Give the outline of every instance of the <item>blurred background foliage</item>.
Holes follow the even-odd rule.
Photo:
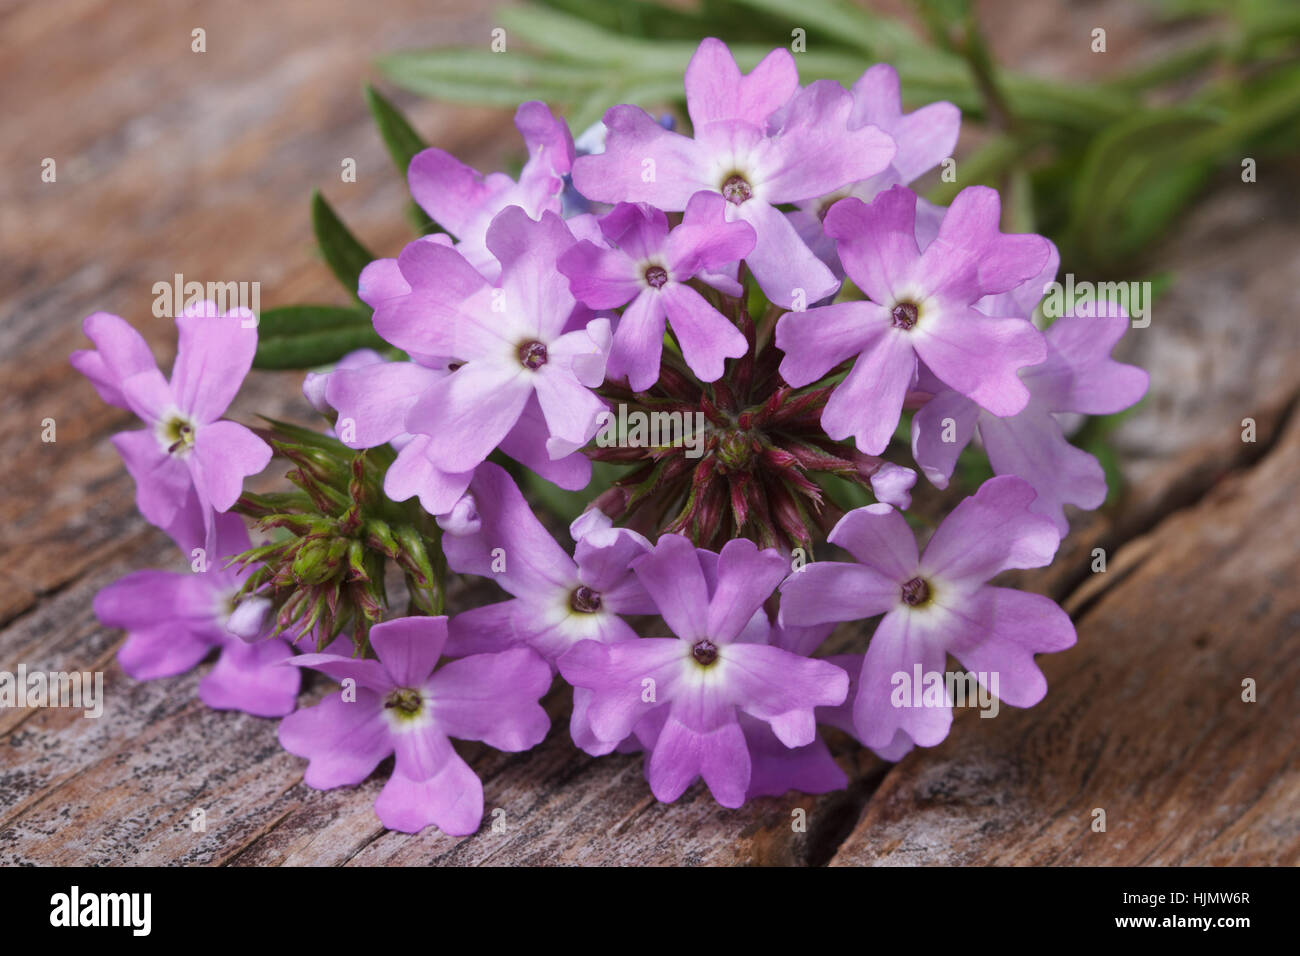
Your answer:
[[[562,108],[576,133],[599,120],[610,104],[631,103],[650,109],[683,105],[681,75],[701,36],[725,38],[745,70],[775,46],[790,46],[794,29],[805,31],[806,50],[796,56],[803,83],[826,77],[850,86],[872,62],[888,62],[899,71],[906,108],[946,99],[963,109],[964,121],[987,127],[975,151],[959,159],[958,182],[938,184],[928,197],[945,204],[959,188],[978,183],[1000,187],[1008,198],[1013,228],[1043,232],[1060,245],[1064,265],[1080,278],[1127,279],[1114,270],[1140,266],[1140,255],[1202,188],[1214,170],[1300,148],[1300,2],[1291,0],[1147,0],[1154,21],[1174,27],[1203,20],[1209,28],[1194,42],[1101,81],[1044,79],[1000,68],[992,61],[972,0],[913,0],[909,22],[840,0],[707,0],[671,5],[649,0],[534,0],[498,11],[509,45],[507,56],[480,48],[395,53],[380,60],[380,68],[397,86],[445,100],[514,108],[520,101],[539,98]]]

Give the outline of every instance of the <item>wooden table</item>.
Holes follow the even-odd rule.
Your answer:
[[[96,590],[137,567],[179,566],[169,542],[134,513],[131,482],[106,438],[131,418],[103,404],[67,364],[85,314],[100,308],[129,317],[170,361],[171,321],[151,316],[152,286],[178,273],[202,281],[261,281],[264,305],[343,299],[312,250],[306,199],[317,185],[375,251],[392,256],[404,242],[403,189],[367,119],[359,91],[373,57],[390,49],[479,41],[491,27],[491,13],[431,1],[216,3],[196,8],[160,3],[63,2],[6,6],[0,14],[0,85],[6,97],[0,192],[0,459],[8,465],[0,499],[0,670],[104,670],[107,711],[96,721],[60,709],[0,710],[0,863],[404,864],[559,863],[577,864],[1296,863],[1300,858],[1300,508],[1300,418],[1292,414],[1300,381],[1300,238],[1294,168],[1261,167],[1256,185],[1225,177],[1158,252],[1158,266],[1178,276],[1147,329],[1127,337],[1124,356],[1152,369],[1152,395],[1117,435],[1130,486],[1118,508],[1082,520],[1053,567],[1021,582],[1063,600],[1078,624],[1078,647],[1042,661],[1052,690],[1040,706],[982,721],[961,713],[947,742],[888,767],[839,737],[831,743],[854,781],[848,791],[819,798],[791,794],[724,811],[698,785],[672,806],[652,800],[636,757],[586,758],[571,745],[563,718],[535,751],[516,755],[466,749],[505,828],[458,839],[431,830],[414,837],[383,831],[370,808],[382,776],[353,789],[318,793],[301,784],[302,761],[277,747],[274,721],[206,710],[196,698],[197,674],[139,684],[125,677],[113,659],[123,635],[97,625],[90,604]],[[428,139],[485,168],[516,149],[507,114],[399,99]],[[301,415],[297,375],[256,374],[231,412]],[[995,8],[1023,34],[1008,57],[1036,65],[1042,56],[1022,22]],[[1111,45],[1140,53],[1142,33],[1123,22]],[[1105,574],[1089,572],[1090,550],[1101,545],[1110,555]],[[1241,419],[1257,419],[1258,442],[1241,442]],[[357,160],[358,182],[340,182],[342,160]],[[206,29],[207,53],[191,52],[193,28]],[[43,158],[56,159],[57,182],[41,182]],[[1242,679],[1257,681],[1258,701],[1242,702]],[[45,418],[57,421],[57,441],[41,442]],[[1106,810],[1107,831],[1092,832],[1094,809]],[[190,827],[202,807],[207,830]]]

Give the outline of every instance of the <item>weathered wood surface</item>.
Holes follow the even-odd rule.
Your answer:
[[[131,419],[101,404],[65,360],[82,342],[79,319],[98,307],[130,317],[169,360],[169,320],[151,318],[152,284],[179,272],[202,281],[261,280],[265,304],[342,299],[311,249],[305,198],[318,185],[374,251],[392,255],[406,237],[400,211],[405,195],[365,115],[358,91],[370,57],[392,48],[462,41],[487,33],[491,14],[442,2],[215,4],[195,10],[162,3],[68,3],[7,6],[0,14],[0,83],[7,92],[0,200],[0,457],[8,464],[0,498],[0,669],[104,670],[108,703],[99,721],[58,710],[0,711],[0,863],[460,864],[561,863],[1297,862],[1300,613],[1297,562],[1300,427],[1290,412],[1300,385],[1295,170],[1264,170],[1255,186],[1225,180],[1157,257],[1178,279],[1147,329],[1127,337],[1124,356],[1153,370],[1152,395],[1118,434],[1131,485],[1117,509],[1082,519],[1054,568],[1021,577],[1025,584],[1066,600],[1079,625],[1080,645],[1044,661],[1052,691],[1040,707],[987,720],[961,715],[948,742],[890,768],[836,736],[831,744],[855,781],[847,793],[759,800],[736,812],[718,808],[698,785],[671,807],[653,802],[635,757],[586,758],[567,743],[564,690],[550,699],[557,723],[547,742],[526,755],[465,748],[506,828],[465,838],[384,833],[370,809],[383,773],[357,789],[319,793],[301,784],[302,761],[279,750],[273,721],[206,710],[195,697],[198,674],[141,684],[125,678],[113,659],[122,635],[100,628],[89,609],[94,591],[134,568],[176,565],[169,542],[134,514],[131,483],[106,438]],[[403,99],[427,138],[484,167],[514,148],[507,113],[449,108]],[[233,411],[301,414],[296,375],[255,375]],[[1106,575],[1088,573],[1089,549],[1100,544],[1111,556]],[[1120,21],[1127,55],[1140,55],[1140,32]],[[1258,418],[1259,443],[1240,442],[1242,417]],[[359,182],[338,182],[343,157],[357,158]],[[1259,702],[1240,702],[1241,678],[1259,680]],[[207,29],[208,53],[190,53],[190,30]],[[59,182],[40,182],[40,160],[57,159]],[[40,442],[41,419],[57,420],[58,442]],[[1090,832],[1095,807],[1108,811],[1107,833]],[[807,832],[791,829],[794,809],[807,810]],[[189,827],[196,808],[206,811],[206,832]]]

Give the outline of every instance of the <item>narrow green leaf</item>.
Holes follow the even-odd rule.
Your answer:
[[[405,176],[411,160],[418,153],[428,146],[397,108],[371,85],[367,85],[365,91],[367,102],[390,156],[401,174]]]
[[[788,21],[791,27],[812,27],[820,32],[824,38],[852,44],[876,60],[894,60],[901,52],[918,50],[924,45],[900,20],[867,11],[836,0],[739,0],[742,5]]]
[[[389,349],[388,345],[374,331],[369,309],[326,305],[297,305],[266,310],[259,319],[259,343],[253,366],[263,369],[308,369],[335,361],[350,351],[361,348]]]
[[[1216,126],[1213,118],[1198,110],[1173,109],[1165,111],[1148,111],[1113,125],[1091,142],[1074,188],[1071,217],[1066,236],[1067,247],[1080,250],[1092,261],[1107,265],[1134,253],[1162,227],[1206,170],[1206,164],[1190,153],[1188,146],[1195,133]]]
[[[304,370],[335,362],[348,353],[362,348],[387,349],[387,343],[368,325],[331,329],[291,336],[264,339],[260,341],[253,363],[255,368],[270,370],[296,369]]]
[[[365,87],[367,102],[389,153],[402,178],[406,180],[411,161],[415,155],[428,147],[401,112],[371,85]],[[420,206],[412,201],[407,206],[407,217],[418,234],[425,235],[439,230]]]
[[[333,452],[348,451],[337,439],[314,430],[263,415],[258,415],[272,426],[286,438],[297,443]]]
[[[259,337],[263,339],[287,337],[316,332],[367,325],[371,322],[370,310],[351,306],[303,304],[267,309],[260,315],[258,325]]]
[[[355,299],[357,294],[359,276],[364,267],[376,258],[351,233],[319,191],[313,191],[311,208],[313,229],[322,254],[335,275]]]
[[[522,99],[540,99],[550,102],[566,102],[599,85],[602,80],[601,72],[588,67],[561,65],[531,54],[513,51],[508,55],[495,54],[487,50],[446,50],[396,53],[380,58],[377,65],[391,81],[404,88],[420,94],[456,101],[515,108]]]

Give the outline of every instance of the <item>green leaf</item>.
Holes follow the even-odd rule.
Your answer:
[[[367,85],[365,91],[368,105],[389,153],[402,178],[406,180],[410,163],[414,156],[428,147],[423,140],[400,111],[371,85]],[[425,235],[438,231],[437,226],[418,204],[412,201],[407,206],[407,217],[418,234]]]
[[[360,273],[375,257],[353,235],[318,190],[312,193],[311,210],[313,229],[322,254],[335,275],[355,299],[356,299]]]
[[[371,85],[367,85],[365,91],[367,102],[390,156],[401,174],[405,176],[411,160],[417,153],[428,147],[402,114]]]
[[[1083,252],[1092,261],[1108,264],[1138,251],[1146,240],[1155,233],[1202,171],[1203,163],[1191,162],[1185,146],[1195,134],[1214,125],[1214,119],[1201,110],[1175,109],[1140,113],[1107,129],[1091,143],[1073,192],[1071,219],[1067,232],[1067,245]]]
[[[258,323],[259,337],[263,339],[296,336],[313,332],[354,327],[361,324],[370,325],[371,317],[369,310],[351,306],[302,304],[267,309],[261,315]]]
[[[392,82],[416,93],[449,100],[513,108],[526,98],[541,99],[550,102],[568,102],[601,84],[600,72],[587,68],[556,64],[541,57],[522,52],[495,54],[487,50],[444,50],[396,53],[378,60],[379,67]]]
[[[260,341],[254,361],[254,367],[266,370],[306,370],[334,362],[350,352],[363,348],[384,349],[387,345],[372,328],[358,327],[354,328],[329,330],[288,338]]]
[[[266,310],[259,319],[259,342],[253,365],[260,369],[308,369],[333,362],[349,352],[362,348],[385,350],[390,348],[373,329],[370,311],[360,308],[323,305],[299,305]]]
[[[263,415],[258,415],[290,441],[344,455],[350,456],[353,452],[336,439],[317,431]]]
[[[839,42],[847,42],[876,60],[895,60],[905,52],[916,52],[924,48],[924,43],[899,20],[864,10],[836,0],[739,0],[741,5],[786,20],[792,27],[810,27],[820,32],[822,41],[833,38]],[[810,36],[810,46],[816,37]]]

